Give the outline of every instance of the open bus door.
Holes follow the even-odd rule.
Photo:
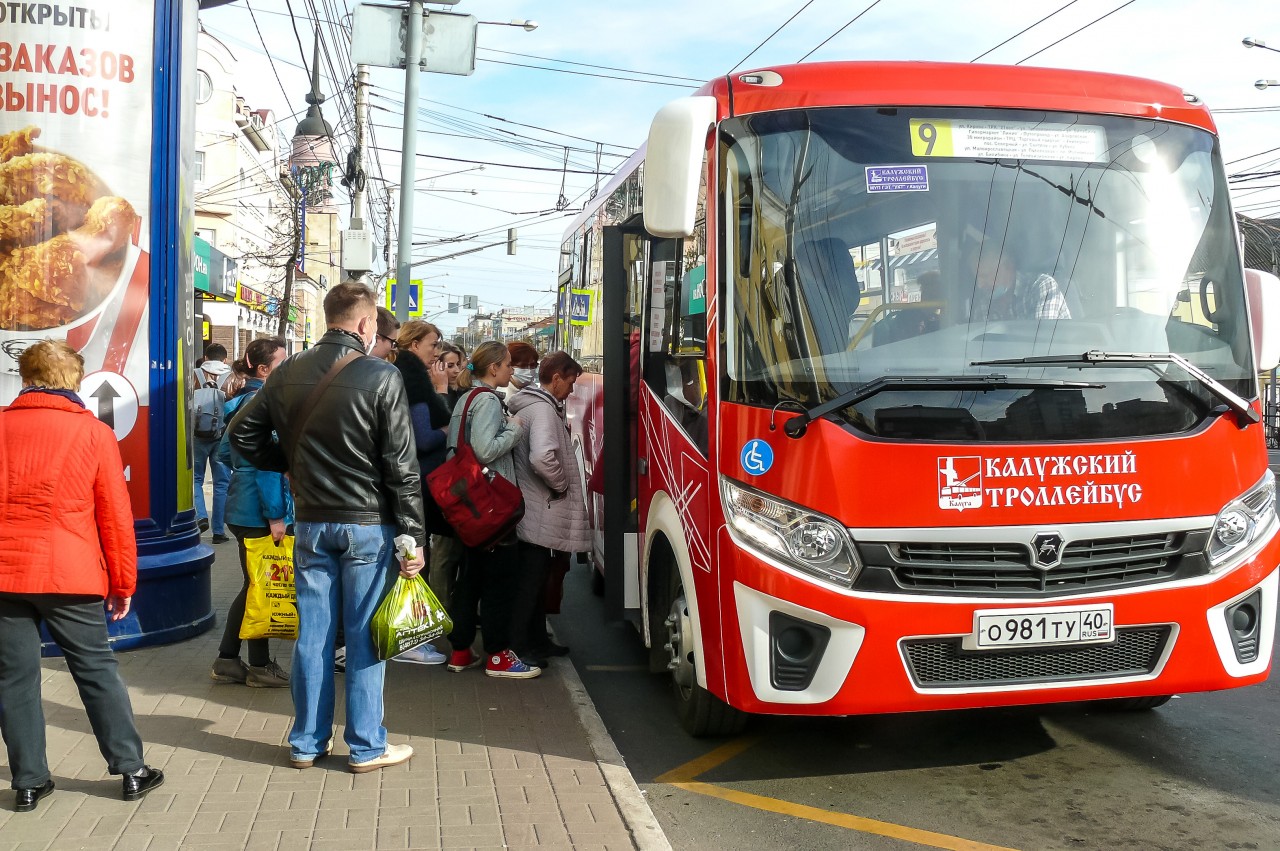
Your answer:
[[[637,508],[637,450],[638,394],[646,236],[637,215],[620,225],[605,226],[602,233],[603,253],[601,316],[606,331],[603,342],[603,423],[605,438],[598,463],[603,464],[603,573],[606,614],[610,618],[638,617],[640,607],[638,573],[640,541]]]

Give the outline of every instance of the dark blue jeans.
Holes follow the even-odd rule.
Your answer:
[[[126,687],[119,676],[117,661],[109,645],[102,599],[89,596],[0,594],[0,700],[3,704],[0,727],[6,745],[14,790],[36,788],[50,779],[46,751],[46,732],[41,698],[40,625],[42,620],[63,652],[70,673],[76,685],[101,752],[111,774],[129,773],[144,768],[142,749]]]

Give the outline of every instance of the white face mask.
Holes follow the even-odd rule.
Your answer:
[[[375,347],[377,343],[377,335],[375,334],[366,344],[366,354],[371,356]]]
[[[516,368],[513,374],[514,380],[522,386],[526,386],[530,384],[534,381],[537,371],[533,368]]]

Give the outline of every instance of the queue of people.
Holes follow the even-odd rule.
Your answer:
[[[415,319],[400,326],[365,285],[350,283],[332,287],[323,302],[328,331],[312,348],[288,358],[280,338],[255,339],[229,368],[215,348],[192,389],[216,389],[226,397],[220,412],[224,430],[205,455],[226,490],[209,514],[213,529],[235,537],[242,575],[209,676],[219,683],[290,689],[296,715],[288,737],[290,765],[306,769],[333,752],[336,654],[345,643],[345,738],[350,772],[364,773],[409,761],[413,748],[389,743],[382,722],[385,663],[377,658],[370,634],[371,619],[397,575],[412,578],[429,566],[428,582],[455,622],[444,653],[427,644],[396,659],[445,666],[454,673],[480,667],[491,677],[525,680],[539,676],[549,657],[570,652],[548,635],[544,599],[548,572],[556,558],[590,548],[582,481],[565,422],[564,403],[583,369],[564,351],[541,358],[529,344],[481,343],[470,356],[443,341],[436,325]],[[39,687],[40,623],[44,623],[65,654],[110,771],[124,776],[123,797],[133,801],[163,783],[163,773],[146,765],[125,688],[107,639],[107,621],[126,617],[136,582],[136,548],[121,459],[111,430],[91,416],[75,393],[83,376],[83,359],[64,342],[44,341],[28,348],[18,363],[24,388],[16,403],[0,411],[0,450],[10,458],[0,512],[0,719],[20,811],[30,811],[54,789],[46,763]],[[465,442],[488,469],[517,484],[524,501],[523,521],[494,546],[465,547],[425,487],[426,477]],[[278,545],[292,535],[299,630],[288,673],[272,658],[268,639],[239,639],[251,580],[246,541],[269,538]],[[57,516],[56,529],[37,520]]]

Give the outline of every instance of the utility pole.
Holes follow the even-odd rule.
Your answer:
[[[357,67],[355,86],[356,147],[348,157],[343,184],[351,190],[351,217],[348,229],[342,234],[342,261],[343,269],[350,279],[362,280],[372,267],[373,253],[372,230],[365,225],[365,190],[366,182],[365,159],[365,130],[367,119],[368,66],[360,63]]]
[[[367,119],[367,88],[369,84],[369,65],[357,65],[355,88],[356,154],[356,168],[357,180],[353,187],[351,225],[353,229],[364,229],[365,196],[364,162],[365,130]]]
[[[416,112],[419,101],[420,69],[423,32],[423,0],[410,0],[406,18],[404,103],[401,160],[401,191],[399,225],[400,240],[397,249],[397,297],[393,306],[397,320],[403,323],[409,319],[409,302],[414,202],[414,177],[416,169],[416,151],[417,131]]]

